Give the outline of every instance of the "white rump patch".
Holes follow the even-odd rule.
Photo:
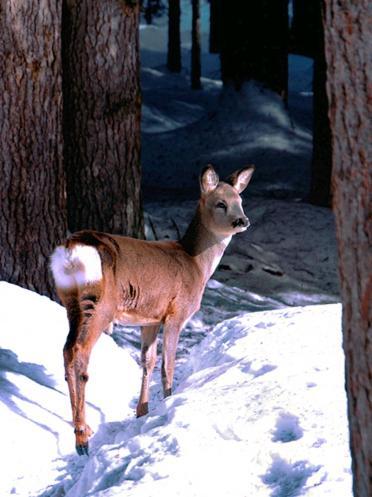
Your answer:
[[[100,256],[96,248],[85,245],[75,245],[72,249],[68,249],[64,246],[60,246],[56,248],[51,257],[50,267],[52,271],[56,286],[62,288],[70,288],[96,282],[102,280],[102,269]]]

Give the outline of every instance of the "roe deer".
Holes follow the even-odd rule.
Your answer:
[[[88,439],[92,432],[85,420],[85,386],[88,379],[88,362],[93,347],[103,331],[109,332],[115,322],[141,326],[141,360],[143,368],[142,386],[136,411],[138,417],[148,413],[148,393],[150,380],[156,361],[157,336],[160,326],[164,327],[161,371],[164,397],[171,395],[176,352],[180,332],[185,323],[199,308],[206,283],[216,268],[232,236],[247,229],[249,222],[243,211],[240,193],[246,188],[255,169],[251,166],[235,172],[225,183],[221,181],[210,164],[203,171],[200,177],[201,196],[195,215],[183,238],[178,241],[147,241],[88,230],[72,234],[63,246],[57,247],[51,257],[51,267],[58,294],[67,311],[69,323],[69,332],[64,349],[65,374],[69,389],[76,440],[76,449],[79,455],[88,454]]]

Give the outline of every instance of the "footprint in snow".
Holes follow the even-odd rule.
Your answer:
[[[314,478],[315,474],[318,473],[317,481],[312,483],[310,486],[319,485],[326,476],[321,470],[320,472],[321,466],[313,466],[307,461],[288,462],[277,455],[273,455],[272,462],[265,475],[261,477],[262,481],[272,489],[271,497],[296,497],[304,494],[304,490],[307,484],[309,479]]]
[[[300,439],[303,435],[303,430],[300,425],[298,417],[292,414],[284,412],[281,412],[278,417],[275,428],[273,432],[272,440],[275,442],[280,442],[285,443],[295,441]]]

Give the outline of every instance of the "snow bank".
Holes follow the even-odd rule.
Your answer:
[[[62,352],[68,329],[65,310],[57,304],[35,293],[4,282],[0,282],[0,299],[2,303],[2,312],[0,318],[0,416],[1,464],[0,495],[35,496],[37,491],[49,485],[59,473],[60,458],[73,451],[73,429],[71,423],[71,410],[64,375]],[[92,354],[90,369],[90,381],[87,387],[88,406],[87,413],[91,427],[96,430],[101,423],[133,415],[129,405],[139,388],[139,369],[129,350],[119,349],[109,337],[103,335]]]
[[[124,407],[138,385],[139,373],[131,358],[134,349],[127,343],[123,351],[117,348],[109,337],[103,336],[104,356],[95,362],[96,375],[90,378],[91,389],[87,399],[95,397],[104,421],[93,438],[89,457],[58,454],[56,436],[65,446],[73,444],[72,431],[68,425],[66,386],[46,385],[34,374],[41,370],[56,382],[54,361],[59,354],[65,317],[61,308],[44,298],[7,284],[2,284],[0,293],[8,295],[7,308],[14,308],[14,297],[28,312],[28,347],[18,338],[26,333],[24,324],[12,332],[3,343],[23,361],[32,362],[32,384],[36,383],[40,391],[37,401],[46,412],[43,426],[33,426],[32,422],[41,420],[34,413],[35,390],[27,384],[22,386],[22,396],[26,399],[21,414],[8,405],[5,409],[7,427],[19,423],[21,430],[11,441],[2,433],[2,452],[11,456],[3,461],[2,495],[29,495],[43,497],[124,496],[235,497],[287,497],[301,495],[312,497],[337,496],[352,497],[345,396],[343,385],[343,354],[341,344],[341,308],[340,304],[282,309],[241,315],[218,324],[200,344],[195,346],[185,360],[178,361],[176,393],[165,401],[152,398],[150,415],[137,419]],[[107,367],[112,368],[112,388],[99,381],[98,374],[104,374]],[[33,344],[45,339],[43,354]],[[121,384],[118,395],[113,394],[119,373]],[[155,388],[160,390],[160,374],[155,371]],[[3,365],[3,376],[14,379]],[[51,335],[50,322],[55,323],[56,331]],[[12,375],[23,379],[24,373],[20,371]],[[104,403],[111,393],[111,407]],[[122,413],[114,406],[117,401],[123,408]],[[87,414],[91,422],[94,408]]]

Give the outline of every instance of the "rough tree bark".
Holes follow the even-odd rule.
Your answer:
[[[167,68],[172,72],[180,72],[182,67],[181,62],[181,46],[180,23],[181,10],[180,7],[180,0],[168,0],[168,41],[167,64]]]
[[[191,62],[191,85],[192,89],[201,89],[201,50],[200,27],[200,0],[192,0],[192,39]]]
[[[52,285],[48,273],[48,258],[52,250],[66,236],[65,201],[65,183],[62,160],[62,96],[60,47],[61,1],[44,1],[0,0],[0,222],[0,279],[46,294],[53,295]]]
[[[138,34],[139,6],[138,2],[126,0],[104,0],[100,2],[90,2],[86,0],[65,0],[63,14],[63,66],[65,166],[67,175],[68,225],[71,232],[86,228],[143,237],[143,220],[140,193],[140,108],[141,102],[139,76],[139,45]]]
[[[324,0],[315,0],[313,3],[314,28],[312,36],[314,37],[313,45],[314,67],[313,72],[313,144],[310,193],[309,200],[313,204],[330,208],[332,199],[331,188],[332,156],[331,132],[328,114],[328,100],[326,92],[326,66],[324,42],[324,29],[323,24]]]
[[[285,101],[287,97],[287,85],[288,65],[287,61],[288,39],[288,0],[277,0],[273,3],[269,0],[253,0],[249,2],[242,0],[234,2],[234,9],[228,0],[221,0],[221,34],[220,43],[221,65],[221,73],[224,84],[233,84],[238,90],[244,82],[252,79],[260,82],[280,95]]]
[[[354,497],[370,497],[372,493],[372,306],[372,233],[370,147],[372,132],[371,116],[372,88],[370,58],[372,44],[369,27],[370,0],[328,0],[326,4],[326,18],[325,41],[328,72],[328,89],[333,146],[333,187],[339,255],[340,276],[343,307],[343,330],[346,365],[346,383],[353,469]]]

